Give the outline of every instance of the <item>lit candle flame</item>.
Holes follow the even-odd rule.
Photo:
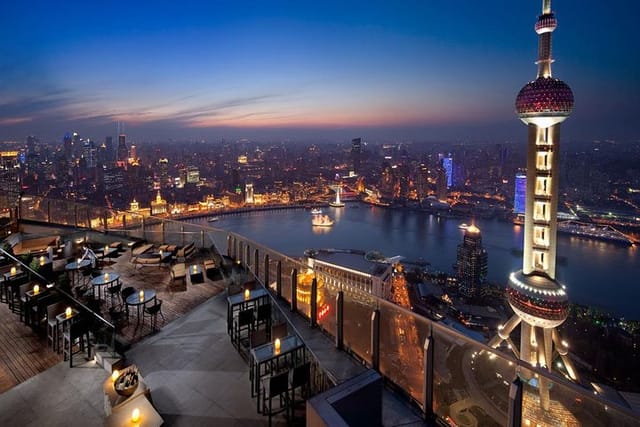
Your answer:
[[[144,290],[141,290],[139,293],[139,297],[142,302],[144,299]]]
[[[244,297],[245,299],[249,299],[250,297],[250,290],[248,289],[246,289],[244,293]]]
[[[111,377],[112,381],[114,381],[114,383],[119,376],[119,371],[117,369],[113,371]]]
[[[12,267],[11,268],[10,273],[11,275],[15,275],[17,271],[15,266],[14,266]]]
[[[131,421],[135,423],[137,423],[140,419],[140,411],[138,408],[134,408],[131,415]]]
[[[281,343],[279,338],[276,338],[274,342],[274,349],[276,354],[278,354],[280,351],[281,347]]]
[[[71,307],[67,307],[65,311],[65,314],[67,318],[71,317],[72,313],[72,311]]]
[[[34,285],[33,290],[34,294],[38,294],[39,292],[39,285],[35,284],[37,285]]]

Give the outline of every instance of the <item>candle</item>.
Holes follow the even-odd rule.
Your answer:
[[[144,299],[144,290],[140,290],[139,295],[140,301],[143,301]]]
[[[249,299],[250,295],[250,290],[248,289],[246,289],[244,293],[244,297],[245,299]]]
[[[119,371],[117,369],[113,371],[111,377],[112,381],[114,381],[114,383],[119,376]]]
[[[39,259],[39,261],[40,265],[44,265],[45,261],[44,255],[43,257],[42,255]]]
[[[11,266],[10,273],[11,275],[15,275],[17,271],[15,266],[13,266],[12,268]]]
[[[33,290],[34,295],[37,295],[39,292],[39,285],[35,284],[37,285],[34,285]]]
[[[67,318],[71,317],[72,313],[72,311],[71,307],[67,307],[65,311],[65,314]]]
[[[81,258],[77,258],[77,264],[80,264],[81,262]]]
[[[105,246],[104,249],[104,253],[106,254],[108,252],[109,248],[109,246]]]
[[[140,419],[140,411],[138,408],[134,408],[131,415],[131,420],[133,423],[137,423]]]
[[[196,272],[197,270],[197,266],[195,265],[193,265],[193,272]]]
[[[281,347],[281,343],[279,338],[276,338],[274,344],[274,349],[276,354],[278,354],[280,351]]]
[[[104,279],[107,280],[109,279],[109,274],[107,273],[104,274]]]

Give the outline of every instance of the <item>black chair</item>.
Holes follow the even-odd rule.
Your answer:
[[[288,335],[288,328],[286,322],[282,322],[274,325],[271,328],[271,334],[270,339],[274,341],[277,337],[278,338],[282,339]]]
[[[157,315],[160,314],[164,324],[165,319],[163,314],[161,310],[162,303],[162,299],[156,299],[155,304],[149,307],[145,306],[143,312],[143,317],[148,314],[151,319],[151,323],[152,331],[156,332],[157,322]]]
[[[243,339],[249,340],[250,331],[253,330],[254,316],[254,310],[251,308],[243,310],[238,313],[238,317],[234,321],[233,335],[232,337],[234,345],[239,349]]]
[[[121,296],[122,284],[118,282],[117,284],[113,284],[106,289],[110,296],[110,301],[112,306],[115,306],[114,300],[119,299],[121,304],[125,302],[121,299]]]
[[[84,352],[87,347],[87,358],[91,358],[91,342],[89,338],[89,330],[88,323],[84,320],[79,320],[70,324],[68,329],[63,334],[63,355],[65,362],[69,357],[69,366],[73,367],[73,355]],[[78,346],[78,350],[74,352],[74,347]]]
[[[136,292],[135,288],[131,287],[125,287],[121,292],[121,299],[124,305],[125,309],[126,316],[129,317],[129,311],[127,303],[126,305],[126,300],[129,296],[134,294]]]
[[[262,403],[261,410],[262,414],[268,416],[268,423],[269,427],[272,425],[272,416],[282,412],[285,412],[288,424],[289,418],[289,408],[290,402],[288,380],[289,374],[288,370],[280,373],[263,379],[262,382],[261,392],[258,397]],[[274,407],[274,399],[278,400],[278,405]]]
[[[119,306],[113,306],[108,309],[109,316],[116,330],[121,330],[128,321],[128,317],[126,317],[121,305]]]
[[[310,394],[311,376],[311,362],[307,362],[294,368],[292,374],[290,386],[291,410],[292,418],[296,403],[296,390],[300,389],[300,401],[304,403]]]
[[[264,325],[266,330],[270,333],[271,321],[271,304],[264,304],[259,306],[258,305],[257,314],[256,326],[260,328],[260,325]]]

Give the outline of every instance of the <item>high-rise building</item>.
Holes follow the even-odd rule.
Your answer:
[[[353,165],[353,170],[356,175],[360,173],[361,151],[362,153],[361,142],[361,138],[353,138],[352,141],[352,146],[351,153]]]
[[[514,204],[514,214],[524,214],[526,205],[526,190],[527,178],[526,173],[522,172],[517,172],[515,176]]]
[[[450,155],[448,156],[443,158],[442,161],[442,166],[445,172],[446,176],[446,178],[447,188],[451,188],[453,184],[453,170],[454,168],[453,163],[453,159]]]
[[[441,201],[446,202],[447,198],[447,178],[445,170],[443,167],[438,167],[436,171],[436,192],[435,197],[436,195],[437,200]]]
[[[186,182],[191,184],[195,184],[199,183],[200,179],[200,175],[199,168],[196,166],[187,166],[186,171]]]
[[[120,134],[118,138],[118,144],[117,151],[116,160],[119,164],[124,166],[127,162],[128,156],[128,150],[126,144],[126,135],[124,134]]]
[[[253,184],[251,183],[246,183],[245,186],[245,203],[249,204],[253,204],[254,202],[254,193]]]
[[[559,163],[560,125],[571,113],[574,100],[572,90],[562,81],[551,76],[551,35],[558,25],[549,0],[542,0],[542,11],[534,28],[539,37],[537,78],[523,86],[516,99],[516,110],[519,117],[528,127],[525,225],[522,270],[510,274],[507,292],[509,303],[515,314],[499,331],[497,336],[488,343],[495,348],[504,340],[517,357],[533,366],[538,366],[550,371],[556,366],[561,367],[569,378],[576,379],[576,374],[568,355],[568,346],[560,337],[556,329],[567,319],[569,306],[565,287],[556,281],[556,245]],[[521,378],[538,389],[540,405],[543,411],[548,411],[551,406],[548,377],[528,378],[525,373]],[[511,343],[510,334],[520,324],[520,350]],[[535,426],[535,414],[529,414],[529,418]],[[556,351],[562,361],[555,362]]]
[[[457,252],[457,257],[455,267],[460,290],[464,294],[468,296],[478,296],[482,286],[486,281],[487,277],[487,272],[488,258],[486,250],[482,247],[482,239],[480,230],[475,226],[471,225],[465,231],[462,245],[458,245]]]

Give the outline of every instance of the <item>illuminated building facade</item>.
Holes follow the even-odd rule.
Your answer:
[[[453,159],[451,156],[447,156],[442,159],[442,168],[444,169],[446,178],[446,182],[447,188],[451,188],[453,184]]]
[[[117,155],[116,159],[119,166],[125,166],[127,162],[128,156],[128,150],[126,146],[126,134],[120,134],[118,138]]]
[[[551,36],[557,25],[557,21],[551,9],[551,0],[542,0],[542,11],[534,28],[539,37],[537,78],[523,86],[516,99],[517,116],[528,126],[525,223],[522,270],[510,274],[507,295],[511,307],[515,314],[498,332],[488,345],[498,347],[504,340],[518,358],[531,364],[551,371],[556,357],[560,357],[568,377],[576,380],[576,373],[569,358],[567,343],[561,340],[556,328],[567,319],[569,306],[565,288],[556,281],[556,245],[559,162],[560,124],[569,116],[573,107],[573,93],[567,84],[551,75]],[[542,377],[536,384],[540,397],[540,405],[545,411],[550,409],[549,383],[547,378]],[[519,352],[510,338],[510,334],[519,324],[521,328]]]
[[[168,211],[167,207],[168,207],[166,200],[162,199],[160,192],[159,190],[158,192],[155,200],[151,201],[150,205],[151,207],[151,215],[161,215],[167,213]]]
[[[515,176],[514,206],[514,214],[524,214],[526,206],[526,190],[527,178],[526,173],[521,172],[517,172]]]
[[[461,293],[470,296],[478,296],[482,286],[486,281],[487,277],[487,272],[488,258],[486,250],[482,247],[482,239],[480,230],[476,226],[472,225],[465,230],[463,243],[457,246],[457,257],[455,267]]]
[[[254,202],[254,192],[253,185],[252,183],[248,183],[246,184],[245,185],[245,203],[249,204],[253,204]]]
[[[361,159],[362,145],[361,138],[353,138],[352,141],[352,146],[351,153],[353,164],[353,171],[356,175],[360,173],[360,165]]]

